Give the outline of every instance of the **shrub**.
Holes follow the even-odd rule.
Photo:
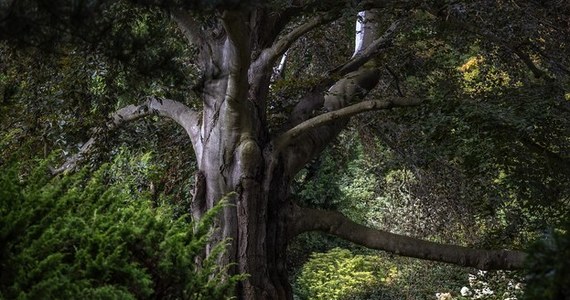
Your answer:
[[[224,280],[224,269],[217,266],[215,260],[225,247],[223,243],[215,246],[212,254],[199,265],[195,264],[196,258],[203,253],[211,231],[212,220],[220,209],[220,205],[214,209],[199,223],[192,223],[186,215],[175,219],[170,205],[157,205],[145,191],[133,193],[133,183],[137,180],[132,173],[122,173],[121,169],[107,164],[92,174],[83,171],[74,175],[48,180],[45,161],[33,174],[25,176],[13,167],[0,171],[0,298],[86,299],[146,299],[150,298],[171,299],[222,299],[230,297],[235,284],[241,277],[236,276]],[[144,172],[148,166],[143,165],[137,171]]]
[[[381,283],[389,284],[396,277],[398,272],[395,267],[386,268],[385,266],[381,266],[381,262],[379,258],[375,256],[355,255],[348,250],[339,248],[335,248],[325,253],[313,253],[310,260],[304,265],[298,278],[296,284],[296,294],[303,299],[324,299],[328,300],[343,299],[359,294],[365,293],[367,289]]]
[[[554,231],[545,235],[545,239],[537,243],[528,251],[529,255],[527,262],[528,271],[527,278],[527,287],[525,291],[525,299],[531,300],[538,299],[550,300],[559,299],[570,299],[570,221],[566,222],[559,231]]]

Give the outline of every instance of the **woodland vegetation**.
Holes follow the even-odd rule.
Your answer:
[[[570,299],[570,3],[563,0],[363,0],[359,1],[119,0],[5,0],[0,3],[0,299],[56,298],[121,299],[520,299]]]

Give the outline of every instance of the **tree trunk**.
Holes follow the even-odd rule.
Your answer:
[[[268,152],[254,140],[245,139],[235,146],[234,157],[229,160],[223,157],[213,158],[211,154],[216,152],[204,146],[204,155],[209,162],[208,167],[201,170],[205,175],[206,192],[204,196],[207,204],[204,208],[209,209],[223,195],[234,192],[230,199],[230,205],[225,207],[217,225],[218,229],[214,243],[226,239],[230,239],[229,249],[220,260],[221,264],[235,263],[235,268],[230,272],[250,274],[247,279],[239,284],[237,290],[239,299],[292,299],[292,292],[288,280],[285,256],[287,244],[287,226],[290,216],[291,206],[288,201],[289,189],[289,179],[284,176],[282,165],[275,157],[262,155]],[[210,164],[213,161],[225,162],[217,165]],[[224,151],[216,151],[223,156]]]

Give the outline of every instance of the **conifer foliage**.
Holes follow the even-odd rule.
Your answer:
[[[214,263],[217,255],[224,251],[225,243],[219,243],[199,265],[195,263],[209,241],[213,216],[220,210],[221,205],[212,210],[198,223],[193,223],[186,215],[177,217],[166,199],[153,200],[149,193],[135,192],[140,184],[138,175],[145,175],[152,170],[149,160],[137,158],[139,165],[134,167],[123,153],[113,164],[105,165],[93,173],[83,172],[49,180],[45,160],[31,172],[24,174],[22,165],[6,167],[0,173],[0,298],[19,299],[214,299],[228,298],[240,277],[236,276],[222,282],[223,270]]]

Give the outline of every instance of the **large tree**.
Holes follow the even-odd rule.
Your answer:
[[[495,1],[472,1],[450,4],[446,1],[369,0],[365,1],[294,1],[267,3],[252,1],[203,1],[189,2],[169,1],[133,1],[135,5],[163,11],[173,22],[194,53],[193,62],[201,76],[191,85],[201,103],[197,105],[190,99],[176,100],[150,95],[141,103],[130,105],[113,112],[105,125],[98,127],[76,155],[69,157],[62,166],[53,170],[55,175],[72,169],[106,137],[106,133],[134,120],[154,115],[170,118],[183,128],[191,141],[197,165],[191,211],[193,217],[199,218],[222,198],[231,193],[231,204],[224,208],[216,224],[218,228],[214,243],[227,238],[231,241],[227,252],[220,260],[221,265],[235,263],[229,272],[250,274],[237,289],[239,299],[292,299],[286,265],[286,247],[292,238],[306,231],[322,231],[370,248],[383,250],[401,255],[450,263],[482,269],[516,269],[522,267],[525,254],[518,251],[472,249],[467,247],[435,243],[366,227],[353,222],[341,213],[302,207],[292,199],[290,186],[297,173],[334,141],[353,116],[375,110],[406,109],[410,106],[421,106],[428,95],[397,93],[374,93],[374,98],[368,97],[385,75],[385,61],[397,38],[413,32],[416,19],[428,16],[450,34],[468,34],[469,38],[489,42],[508,53],[506,60],[533,73],[540,80],[556,81],[567,71],[565,58],[549,56],[547,49],[534,45],[541,40],[521,29],[526,36],[511,35],[492,26],[488,12],[500,8],[513,16],[512,22],[522,21],[524,14],[543,5],[535,2],[514,10],[505,9]],[[347,19],[347,15],[358,21],[355,36],[355,51],[342,62],[311,78],[300,78],[302,95],[291,101],[286,121],[276,121],[284,112],[275,109],[276,103],[270,92],[286,72],[288,53],[301,39],[324,26]],[[78,19],[98,17],[88,12],[104,8],[103,1],[90,1],[66,10],[48,10],[52,17],[71,12],[80,12],[55,23],[69,29],[67,33],[89,39],[93,32],[81,31]],[[541,38],[546,41],[554,34],[567,31],[567,28],[551,28],[563,23],[563,19],[554,18],[544,27]],[[14,0],[3,17],[3,21],[27,16]],[[3,24],[3,36],[29,29],[16,26],[27,21],[19,18],[15,25]],[[488,5],[487,10],[479,12],[476,5]],[[51,5],[38,1],[40,8]],[[546,155],[555,153],[543,149]],[[96,25],[88,24],[94,32]]]

